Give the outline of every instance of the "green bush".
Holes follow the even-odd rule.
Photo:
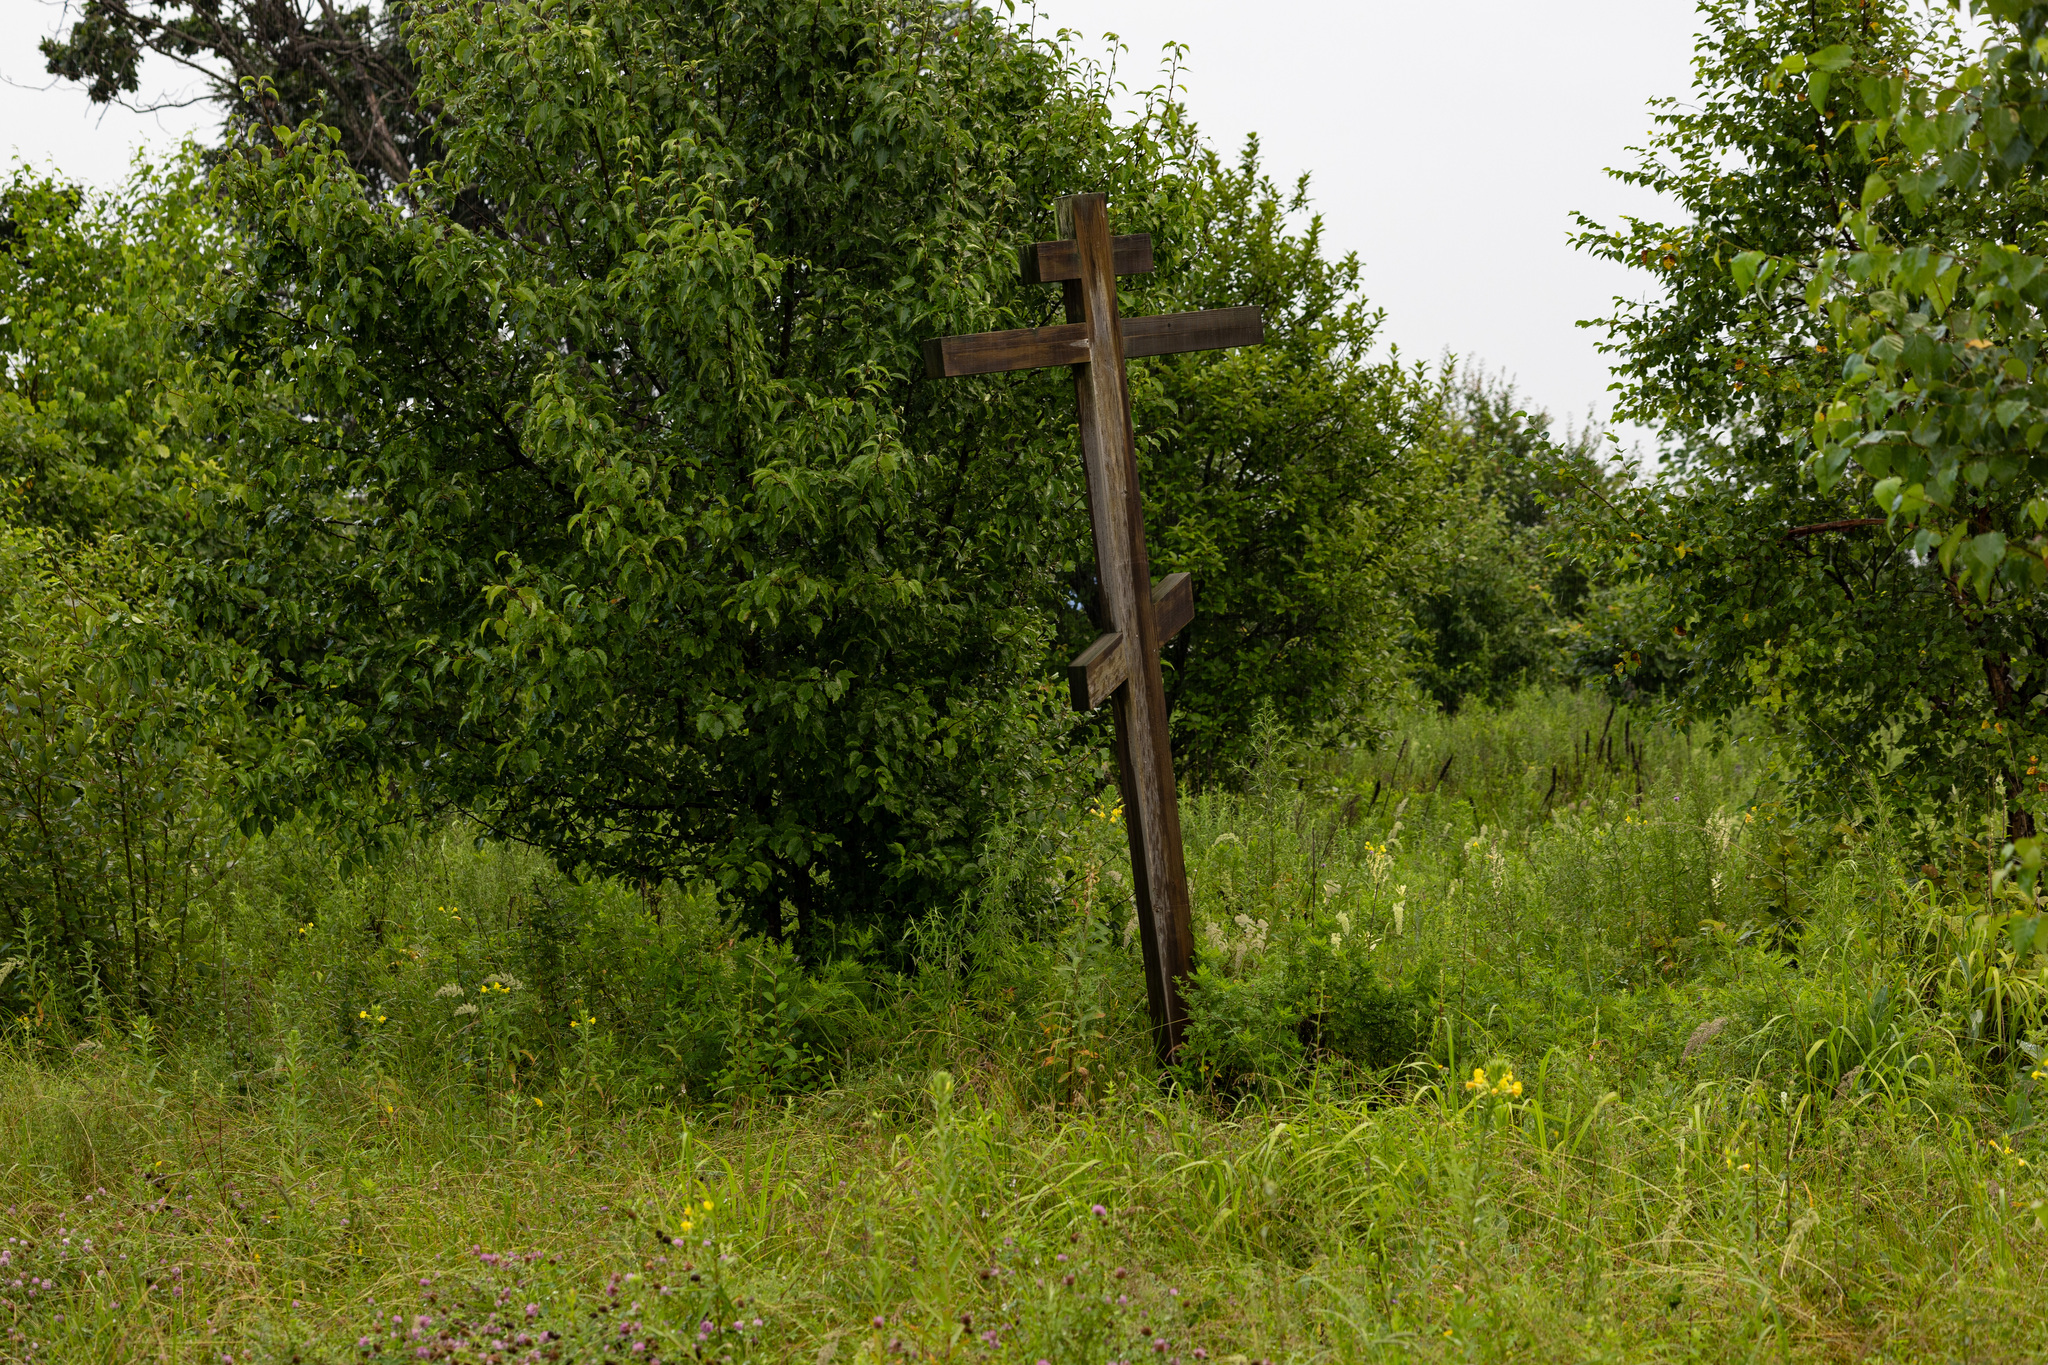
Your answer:
[[[1284,970],[1252,971],[1233,976],[1217,961],[1202,962],[1185,988],[1189,1019],[1180,1067],[1196,1084],[1232,1091],[1262,1088],[1295,1077],[1306,1055],[1301,1035],[1302,1009],[1299,986]]]
[[[0,946],[14,967],[0,989],[35,992],[64,1014],[160,1015],[189,1005],[196,985],[193,957],[210,938],[209,894],[233,861],[232,828],[223,811],[233,778],[226,755],[236,739],[236,698],[209,688],[200,654],[171,610],[152,594],[146,553],[120,537],[79,547],[49,532],[0,530]]]

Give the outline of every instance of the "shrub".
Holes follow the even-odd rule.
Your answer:
[[[18,945],[11,981],[25,979],[39,956],[53,1002],[72,1009],[93,1001],[124,1013],[160,1014],[190,993],[188,955],[207,892],[231,861],[230,827],[220,804],[231,777],[222,753],[233,737],[235,700],[209,688],[192,643],[168,608],[149,594],[142,550],[119,537],[86,547],[66,546],[53,535],[18,529],[0,533],[0,942]]]

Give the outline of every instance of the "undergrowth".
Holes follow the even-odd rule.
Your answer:
[[[844,941],[820,961],[738,931],[707,889],[577,882],[518,850],[432,829],[358,873],[303,831],[247,844],[191,921],[199,935],[178,1014],[138,1014],[16,951],[0,1100],[0,1360],[986,1360],[2035,1359],[2048,1338],[2033,1270],[2048,1238],[2035,1163],[2043,948],[2032,900],[1963,866],[1910,874],[1929,854],[1880,822],[1788,812],[1766,745],[1743,735],[1684,734],[1588,697],[1553,695],[1504,711],[1413,718],[1370,753],[1298,753],[1276,732],[1235,788],[1189,797],[1183,811],[1200,951],[1190,1054],[1165,1075],[1151,1061],[1120,817],[1112,799],[1070,817],[1020,821],[978,905],[936,908],[901,946]]]

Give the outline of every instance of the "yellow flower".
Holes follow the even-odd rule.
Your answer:
[[[387,1021],[388,1016],[381,1014],[377,1015],[377,1022],[383,1022]]]
[[[367,1010],[359,1011],[359,1018],[364,1019],[368,1019],[368,1014]]]
[[[544,1101],[539,1097],[534,1097],[533,1102],[536,1107],[541,1107],[544,1105]]]
[[[703,1201],[702,1206],[704,1210],[708,1212],[714,1209],[714,1202],[708,1198]]]
[[[1472,1079],[1465,1083],[1465,1088],[1469,1091],[1482,1091],[1488,1089],[1488,1084],[1484,1068],[1474,1068]]]

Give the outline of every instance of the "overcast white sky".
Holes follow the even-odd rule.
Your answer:
[[[1101,34],[1119,33],[1126,49],[1118,72],[1135,88],[1153,84],[1168,40],[1189,45],[1180,86],[1211,142],[1234,149],[1250,131],[1261,135],[1267,167],[1284,183],[1309,170],[1330,246],[1360,254],[1368,297],[1388,311],[1386,337],[1410,356],[1431,360],[1445,350],[1513,376],[1525,398],[1572,420],[1609,411],[1608,374],[1592,333],[1573,324],[1606,312],[1611,295],[1642,290],[1641,279],[1570,250],[1571,210],[1605,221],[1663,211],[1653,199],[1603,176],[1647,130],[1646,100],[1687,90],[1693,25],[1692,0],[1469,0],[1454,5],[1399,0],[1039,0],[1040,30],[1077,29],[1101,52]],[[49,87],[35,43],[67,22],[58,0],[0,0],[0,161],[17,155],[100,185],[120,178],[137,143],[167,144],[185,131],[210,132],[215,117],[207,107],[148,116],[93,107],[72,87]]]
[[[1641,295],[1643,277],[1574,252],[1568,243],[1574,209],[1603,222],[1672,212],[1652,195],[1611,182],[1602,169],[1633,162],[1624,149],[1648,132],[1647,101],[1688,90],[1695,10],[1691,0],[1467,0],[1455,4],[1394,0],[1235,0],[1039,0],[1040,22],[1089,34],[1118,33],[1125,48],[1118,74],[1136,89],[1155,84],[1163,43],[1188,45],[1181,85],[1192,114],[1212,144],[1234,151],[1250,132],[1260,136],[1264,162],[1283,185],[1307,170],[1330,248],[1359,253],[1366,295],[1388,313],[1384,336],[1411,357],[1433,360],[1444,351],[1512,377],[1524,399],[1575,423],[1610,412],[1608,363],[1595,349],[1600,334],[1573,324],[1606,313],[1614,294]]]

